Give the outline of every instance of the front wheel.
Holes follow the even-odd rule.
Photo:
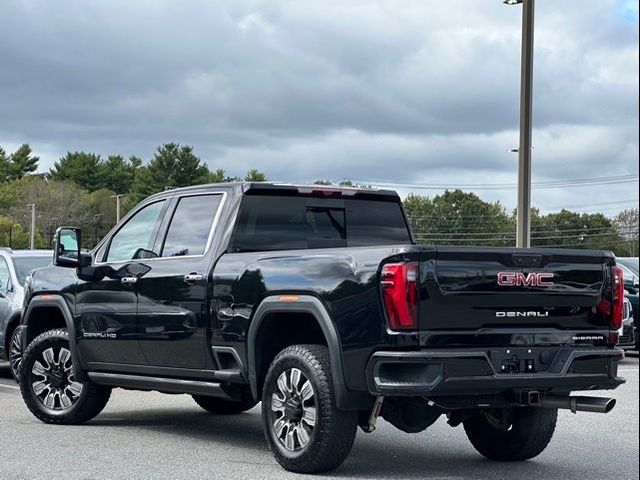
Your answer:
[[[23,400],[31,412],[43,422],[58,424],[78,424],[89,420],[97,415],[107,404],[112,389],[88,381],[80,382],[75,377],[67,330],[62,329],[46,331],[34,339],[25,350],[20,366],[20,387]]]
[[[299,473],[318,473],[333,470],[342,464],[349,454],[353,445],[357,427],[357,412],[339,411],[336,406],[336,398],[327,348],[319,345],[295,345],[286,348],[279,353],[271,364],[265,380],[262,397],[262,417],[267,441],[278,463],[287,470]]]
[[[484,456],[490,459],[500,461],[521,461],[533,458],[543,452],[551,440],[555,430],[557,419],[557,409],[547,409],[532,407],[524,407],[512,409],[500,409],[480,412],[465,421],[464,428],[468,438],[476,450]]]
[[[16,381],[19,382],[19,369],[20,363],[22,359],[22,349],[21,342],[22,330],[19,328],[15,328],[12,333],[9,344],[8,360],[9,362],[11,374]]]

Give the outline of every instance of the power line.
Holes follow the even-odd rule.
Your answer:
[[[402,188],[432,190],[468,189],[474,190],[509,190],[517,188],[517,184],[450,184],[426,184],[404,183],[380,182],[353,180],[353,183],[361,185],[370,185],[384,187]],[[615,176],[552,181],[542,182],[534,182],[531,188],[538,189],[566,188],[620,184],[637,182],[640,177],[638,174],[628,174]]]
[[[555,235],[551,236],[547,235],[540,235],[541,232],[533,232],[536,234],[533,238],[543,239],[552,238],[573,238],[578,236],[593,237],[602,236],[623,235],[621,234],[629,235],[638,234],[639,231],[637,227],[628,228],[616,230],[611,230],[600,233],[586,233],[582,230],[579,230],[574,233],[572,233],[561,235]],[[488,232],[484,233],[470,233],[467,235],[473,235],[477,236],[484,235],[493,235],[492,239],[502,239],[506,236],[512,236],[512,232],[507,233],[499,232]],[[465,233],[447,232],[448,237],[444,237],[444,239],[457,239],[461,236],[465,236]],[[425,237],[434,237],[438,235],[444,235],[445,233],[439,233],[433,234],[426,232],[416,234],[416,236]],[[560,231],[550,231],[547,233],[567,233]]]
[[[462,218],[496,218],[503,213],[474,215],[460,215],[455,213],[448,215],[433,214],[423,215],[414,215],[408,214],[407,218],[436,218],[440,219],[445,218],[451,218],[455,219]],[[572,208],[588,208],[592,206],[598,206],[596,205],[573,205],[575,206],[557,207],[546,207],[550,209],[555,208],[561,208],[565,209]],[[625,205],[637,205],[637,201],[627,201],[621,202],[602,203],[602,205],[614,204]],[[613,210],[620,211],[620,207],[606,207],[594,213],[600,213],[603,211],[608,211]],[[585,213],[583,212],[573,212],[576,213]],[[503,214],[509,216],[506,212]]]
[[[617,229],[610,227],[599,227],[589,228],[567,229],[537,230],[532,230],[532,234],[559,233],[567,233],[574,232],[577,234],[587,232],[605,232],[609,231],[615,234],[631,230],[635,231],[638,227],[638,225]],[[439,235],[504,235],[515,235],[515,233],[510,230],[503,230],[481,233],[481,230],[473,231],[466,229],[460,232],[443,231],[425,232],[424,235],[430,235],[428,236]]]
[[[626,199],[624,200],[620,200],[608,202],[599,202],[595,204],[585,204],[563,205],[551,205],[546,207],[547,209],[558,208],[568,209],[569,208],[579,208],[598,207],[602,205],[607,205],[634,204],[638,205],[639,201],[638,199]]]

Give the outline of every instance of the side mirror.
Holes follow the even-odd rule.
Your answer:
[[[91,261],[91,257],[81,251],[81,233],[80,229],[71,227],[61,227],[56,230],[55,239],[53,264],[56,266],[75,268],[90,265]]]

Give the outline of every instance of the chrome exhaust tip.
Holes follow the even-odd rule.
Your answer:
[[[616,404],[616,400],[612,398],[602,397],[570,396],[563,396],[547,395],[542,398],[538,405],[543,408],[554,408],[571,410],[574,413],[581,411],[599,413],[608,413],[613,410]]]

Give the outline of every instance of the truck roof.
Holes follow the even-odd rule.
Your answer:
[[[293,194],[307,196],[338,197],[373,197],[388,200],[399,200],[398,193],[392,190],[363,187],[354,187],[327,185],[307,184],[297,184],[273,182],[226,182],[224,183],[218,183],[197,185],[167,190],[153,195],[148,198],[155,198],[173,195],[179,193],[200,192],[213,189],[233,189],[244,194],[276,194],[289,195]]]

